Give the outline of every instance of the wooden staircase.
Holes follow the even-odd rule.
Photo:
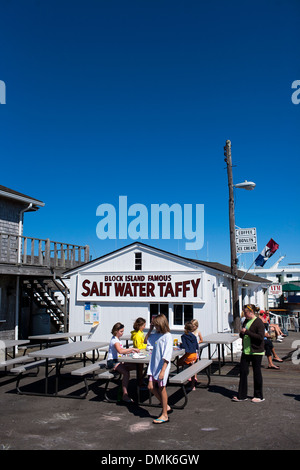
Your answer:
[[[69,307],[69,290],[62,279],[48,279],[34,278],[29,280],[23,280],[23,285],[27,292],[31,297],[38,308],[44,309],[50,316],[51,323],[56,331],[68,331]]]

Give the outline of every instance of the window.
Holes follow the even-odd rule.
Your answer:
[[[292,278],[294,276],[291,274],[286,274],[287,279],[288,278]]]
[[[180,326],[184,325],[187,321],[191,321],[193,318],[193,305],[189,304],[174,304],[174,308],[173,323],[175,325],[180,325]]]
[[[169,322],[169,304],[150,304],[150,322],[151,322],[153,315],[164,314]]]
[[[136,253],[135,254],[135,270],[142,270],[142,253],[140,252]]]
[[[154,304],[150,304],[150,322],[151,322],[153,315],[164,314],[169,322],[170,328],[177,327],[183,327],[186,322],[190,321],[194,318],[193,313],[193,304],[174,304],[174,305],[169,317],[169,304],[165,303],[160,304],[156,304],[152,303]]]

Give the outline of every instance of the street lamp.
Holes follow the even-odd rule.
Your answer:
[[[246,179],[244,182],[240,183],[234,185],[235,188],[241,188],[247,190],[253,190],[255,188],[256,184],[252,182],[248,182]]]
[[[235,232],[235,221],[234,198],[234,193],[233,188],[240,188],[248,190],[253,190],[256,185],[252,182],[244,181],[243,183],[233,184],[232,168],[231,147],[231,141],[227,139],[224,149],[225,161],[227,165],[227,169],[229,193],[229,217],[230,239],[231,263],[231,273],[233,277],[232,282],[232,294],[233,310],[234,332],[240,332],[240,319],[239,304],[238,281],[238,263],[236,247]]]

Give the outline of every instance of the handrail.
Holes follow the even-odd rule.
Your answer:
[[[27,236],[10,233],[0,232],[0,263],[6,263],[18,265],[24,265],[43,266],[57,268],[71,268],[85,262],[89,261],[89,245],[82,246],[63,242],[53,241],[49,239],[41,239],[34,237]],[[21,251],[21,256],[19,256],[19,248]]]

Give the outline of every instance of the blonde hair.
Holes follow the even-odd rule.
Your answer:
[[[164,314],[160,314],[153,318],[152,317],[152,322],[154,326],[159,328],[160,332],[164,334],[171,331],[170,330],[170,329],[168,321],[165,315]]]
[[[193,325],[193,331],[195,331],[199,326],[199,324],[197,320],[196,319],[192,319],[190,323]]]

